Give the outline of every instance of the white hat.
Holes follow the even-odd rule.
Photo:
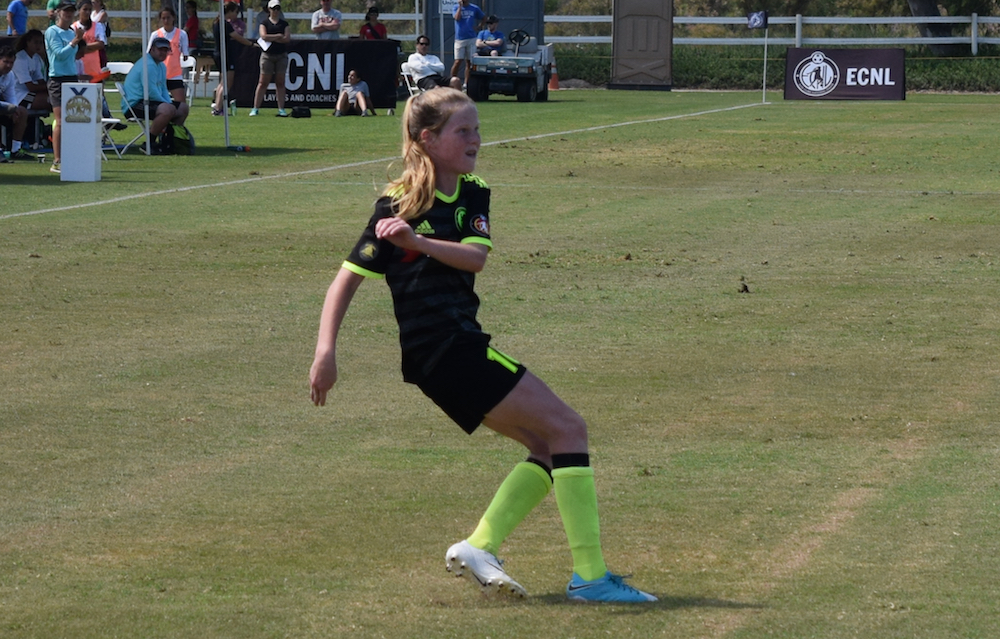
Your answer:
[[[281,3],[280,0],[269,0],[268,5],[267,4],[268,9],[278,7],[280,7]]]

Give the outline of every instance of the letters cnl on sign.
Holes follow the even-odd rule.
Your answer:
[[[352,38],[334,40],[293,40],[288,46],[289,64],[286,76],[287,108],[302,106],[334,109],[340,86],[351,69],[357,70],[369,86],[373,105],[378,108],[395,108],[399,42],[392,40],[371,41]],[[252,107],[254,94],[259,75],[260,48],[244,48],[236,63],[236,78],[230,94],[240,107]],[[273,81],[264,95],[263,107],[277,107]]]
[[[789,48],[787,52],[784,98],[788,100],[905,100],[905,55],[903,49],[835,49]]]

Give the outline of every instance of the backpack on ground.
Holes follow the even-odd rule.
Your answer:
[[[196,146],[194,138],[190,131],[184,126],[172,123],[170,123],[154,144],[154,154],[159,155],[194,155]]]

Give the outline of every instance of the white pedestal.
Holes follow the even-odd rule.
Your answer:
[[[102,164],[101,145],[102,94],[103,90],[102,84],[86,83],[67,83],[62,85],[61,157],[60,181],[83,182],[91,182],[100,181]]]

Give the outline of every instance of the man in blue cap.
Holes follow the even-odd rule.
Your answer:
[[[123,85],[122,104],[122,112],[139,119],[144,119],[144,97],[143,74],[145,68],[148,79],[148,112],[151,119],[149,130],[151,136],[159,136],[167,127],[169,123],[183,125],[189,113],[187,102],[173,101],[167,88],[165,60],[171,51],[171,43],[167,38],[157,37],[152,40],[149,51],[136,63],[128,74]]]

